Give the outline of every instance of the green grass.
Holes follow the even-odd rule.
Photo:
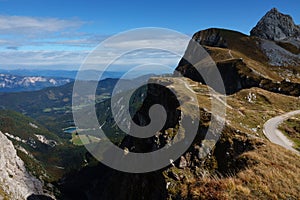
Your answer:
[[[83,163],[84,158],[86,150],[82,147],[75,146],[69,142],[69,139],[63,139],[47,129],[42,125],[38,123],[33,119],[16,112],[12,111],[4,110],[0,110],[0,130],[4,133],[8,133],[19,137],[24,140],[29,140],[29,138],[33,139],[36,143],[36,147],[34,148],[27,143],[19,142],[12,139],[14,146],[21,146],[33,156],[29,156],[22,152],[18,150],[18,154],[25,163],[28,170],[33,174],[47,182],[49,182],[61,178],[63,174],[75,169],[79,169]],[[59,143],[56,147],[51,147],[45,144],[41,143],[35,135],[43,135],[49,140],[54,140]],[[29,124],[32,123],[38,126],[38,128],[34,128]],[[59,169],[57,166],[65,168],[64,170]],[[63,134],[65,135],[72,136],[69,134]]]
[[[47,139],[51,139],[60,142],[60,138],[55,134],[51,132],[38,123],[33,119],[16,112],[7,110],[0,110],[0,130],[4,133],[9,133],[19,137],[26,140],[31,137],[35,138],[34,134],[41,135],[43,135],[47,137]],[[38,128],[34,128],[29,124],[32,123],[38,126]]]
[[[75,132],[73,133],[72,134],[72,138],[71,140],[72,144],[76,145],[77,146],[81,146],[86,145],[92,143],[98,142],[99,140],[99,139],[93,136],[87,135],[79,135]]]

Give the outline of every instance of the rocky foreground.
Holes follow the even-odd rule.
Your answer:
[[[28,173],[26,169],[23,161],[18,157],[17,152],[12,142],[0,131],[0,179],[1,184],[0,188],[0,199],[13,199],[17,200],[22,199],[27,199],[30,195],[35,194],[43,194],[43,186],[42,182]],[[2,193],[1,191],[6,191]]]

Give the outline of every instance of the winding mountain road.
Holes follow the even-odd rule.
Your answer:
[[[278,131],[278,126],[285,120],[290,117],[295,115],[300,114],[300,110],[296,110],[296,111],[289,112],[284,114],[270,119],[265,123],[263,128],[263,132],[268,139],[272,142],[281,146],[294,152],[299,153],[299,151],[295,150],[293,147],[293,142],[288,139],[279,129]]]

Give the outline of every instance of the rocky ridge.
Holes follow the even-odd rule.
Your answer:
[[[0,131],[0,174],[1,190],[5,191],[5,195],[10,199],[14,199],[18,200],[25,199],[33,194],[43,194],[43,183],[28,173],[26,169],[23,161],[18,157],[17,152],[12,142]]]
[[[192,39],[203,47],[213,59],[223,79],[226,90],[226,94],[232,94],[242,89],[254,87],[259,87],[263,89],[278,93],[296,96],[300,96],[300,71],[298,66],[300,66],[300,28],[295,24],[290,16],[282,14],[275,8],[268,12],[252,30],[250,36],[235,31],[213,28],[200,31],[194,34]],[[190,58],[201,57],[201,55],[195,55],[195,51],[192,43],[190,43],[184,57],[179,63],[176,69],[175,75],[179,73],[184,76],[205,84],[205,82],[198,72],[200,70],[205,70],[204,67],[194,66],[184,58]]]

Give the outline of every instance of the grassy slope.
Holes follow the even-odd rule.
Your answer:
[[[264,144],[259,148],[241,155],[239,156],[247,160],[248,163],[247,168],[234,175],[225,177],[211,176],[204,176],[201,178],[197,177],[197,178],[192,177],[187,182],[181,186],[180,197],[186,199],[255,199],[298,199],[300,190],[299,186],[300,182],[299,176],[300,172],[300,163],[299,159],[300,157],[278,146],[271,144],[264,140]]]
[[[142,197],[148,199],[159,190],[160,194],[170,196],[162,199],[259,199],[298,199],[300,178],[300,160],[298,156],[268,141],[257,126],[260,126],[270,118],[287,111],[299,108],[300,103],[298,98],[273,93],[257,88],[242,90],[234,95],[227,97],[228,106],[227,111],[226,126],[222,132],[222,136],[211,154],[202,160],[196,158],[198,154],[197,148],[200,148],[201,136],[196,138],[187,152],[183,155],[189,162],[188,167],[180,168],[178,164],[180,160],[174,161],[174,166],[170,166],[156,172],[160,176],[154,176],[153,173],[148,173],[149,177],[144,177],[137,174],[120,173],[110,169],[104,173],[98,168],[94,169],[99,172],[97,176],[92,172],[87,172],[92,168],[85,168],[80,175],[74,175],[70,177],[71,181],[67,183],[69,193],[74,194],[74,186],[77,187],[75,195],[85,193],[102,195],[109,194],[102,199],[116,199],[125,191],[132,198]],[[189,110],[195,107],[195,101],[188,97],[191,92],[185,86],[180,78],[167,77],[163,78],[152,78],[166,85],[170,88],[174,87],[178,91],[182,92],[181,98],[186,106],[178,108],[188,115],[193,112]],[[196,93],[201,110],[210,111],[211,107],[209,91],[206,86],[184,78]],[[165,136],[172,137],[178,133],[178,127],[174,126],[163,131]],[[205,129],[209,123],[209,119],[205,119],[208,114],[201,112],[200,126]],[[146,145],[137,141],[134,145],[136,149],[143,149]],[[161,183],[157,177],[164,176]],[[248,98],[250,92],[252,98],[249,103]],[[111,178],[103,179],[104,175]],[[110,187],[103,191],[106,186]],[[162,139],[160,143],[166,141]],[[257,131],[252,130],[256,127]]]
[[[244,133],[253,140],[255,144],[258,144],[253,150],[245,152],[235,158],[235,160],[243,159],[247,163],[236,173],[229,173],[225,175],[214,175],[210,173],[202,172],[196,176],[187,169],[175,169],[175,172],[184,176],[185,183],[177,185],[174,181],[169,179],[172,184],[176,185],[172,188],[169,188],[169,192],[178,198],[189,199],[298,199],[300,190],[299,184],[300,184],[299,178],[300,166],[299,156],[280,147],[269,142],[262,133],[263,124],[270,118],[288,111],[299,109],[300,105],[299,98],[272,93],[258,88],[252,88],[243,90],[227,98],[227,103],[231,108],[227,109],[227,114],[226,123],[237,133],[232,133],[223,131],[223,135],[231,135],[229,140],[239,137]],[[259,39],[246,36],[237,32],[221,30],[221,35],[226,38],[228,44],[228,48],[211,47],[205,46],[213,59],[217,62],[229,60],[235,58],[242,58],[248,67],[265,77],[274,81],[280,81],[283,79],[278,75],[284,72],[285,68],[273,68],[267,64],[267,60],[260,51],[258,47],[259,43]],[[207,98],[199,93],[198,99],[200,103],[207,102]],[[192,89],[203,92],[206,89],[200,89],[199,86]],[[291,124],[295,129],[295,120]],[[300,81],[296,78],[291,80],[297,82]]]
[[[217,158],[212,157],[205,161],[207,168],[196,169],[190,168],[181,169],[176,167],[172,167],[163,172],[167,182],[171,182],[168,190],[169,194],[175,199],[289,199],[297,199],[300,191],[300,157],[290,152],[279,146],[270,143],[264,136],[260,127],[269,119],[275,116],[300,107],[300,102],[298,98],[269,92],[258,88],[246,89],[228,97],[227,101],[230,108],[227,109],[226,127],[223,131],[223,135],[221,139],[225,145],[224,150],[220,149],[215,151],[233,151],[235,155],[229,160]],[[205,109],[210,110],[209,96],[207,93],[207,87],[187,79],[195,92],[197,92],[198,100]],[[224,163],[220,162],[222,160],[230,166],[235,166],[226,171],[221,173],[218,172]],[[247,146],[248,150],[238,153],[242,143]],[[176,174],[180,181],[168,174]],[[251,93],[252,98],[250,102],[247,97]],[[216,167],[217,171],[210,171]],[[233,146],[226,147],[228,143]]]
[[[285,95],[277,94],[263,90],[259,88],[252,88],[250,89],[243,90],[235,94],[228,97],[227,100],[228,104],[235,108],[231,111],[229,110],[227,119],[236,129],[256,134],[261,137],[264,137],[262,131],[263,124],[267,121],[266,120],[289,111],[295,110],[299,109],[300,105],[299,98]],[[248,99],[251,94],[251,100]]]
[[[61,142],[61,140],[56,134],[52,133],[45,128],[39,124],[33,119],[25,116],[21,114],[14,111],[4,110],[0,110],[0,130],[4,133],[10,133],[21,138],[26,140],[31,137],[37,138],[33,135],[35,134],[40,135],[44,135],[48,139],[57,140],[55,141]],[[37,125],[38,128],[35,128],[30,125],[30,123]]]
[[[41,124],[46,127],[53,132],[61,136],[62,129],[72,125],[72,102],[73,82],[59,87],[54,87],[46,88],[42,90],[29,92],[9,93],[4,93],[0,94],[0,108],[12,110],[16,111],[33,118]],[[106,79],[100,82],[96,92],[97,96],[97,100],[101,101],[109,97],[118,79]],[[90,82],[82,82],[84,87],[89,87]]]
[[[268,64],[268,60],[260,48],[261,40],[255,37],[250,37],[241,33],[235,31],[220,29],[215,29],[220,31],[220,35],[225,39],[228,45],[228,48],[223,48],[207,46],[206,47],[212,57],[216,62],[232,58],[230,54],[235,58],[242,58],[248,67],[258,72],[266,78],[268,78],[274,81],[280,81],[284,78],[288,78],[294,82],[300,82],[300,78],[293,75],[300,74],[300,69],[294,66],[276,67],[271,66]],[[280,43],[279,45],[285,47],[291,51],[295,53],[299,53],[299,49],[295,50],[294,47],[290,47],[291,45]]]

